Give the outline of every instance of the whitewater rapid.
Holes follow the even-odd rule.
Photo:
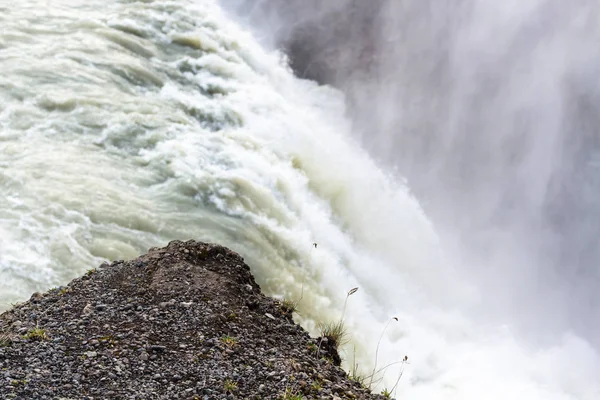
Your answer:
[[[264,50],[252,36],[232,21],[214,1],[27,0],[9,3],[1,0],[0,11],[0,309],[27,298],[33,292],[61,285],[106,260],[127,259],[174,239],[195,239],[221,243],[243,254],[267,294],[301,300],[297,320],[315,334],[317,321],[339,319],[346,292],[354,286],[361,289],[349,299],[345,318],[352,340],[343,353],[349,365],[354,358],[365,373],[371,370],[378,338],[391,317],[398,317],[387,330],[379,347],[378,366],[410,358],[396,396],[409,399],[600,399],[599,363],[596,351],[584,341],[566,333],[562,344],[530,348],[511,333],[510,326],[481,326],[472,321],[466,311],[483,296],[457,273],[442,252],[435,230],[404,183],[383,172],[351,138],[342,95],[336,90],[294,77],[281,53]],[[398,365],[389,368],[378,389],[395,385]]]

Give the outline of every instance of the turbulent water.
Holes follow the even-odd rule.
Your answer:
[[[9,3],[3,0],[0,4],[0,281],[0,308],[27,298],[33,292],[60,285],[106,260],[127,259],[174,239],[196,239],[222,243],[243,254],[266,293],[301,301],[298,320],[314,333],[318,321],[339,319],[347,290],[358,285],[361,289],[348,300],[345,318],[352,339],[344,353],[348,365],[356,361],[366,374],[372,370],[377,343],[388,321],[392,321],[381,340],[378,367],[410,357],[396,395],[410,399],[598,399],[600,363],[595,350],[583,340],[566,332],[560,343],[533,348],[511,333],[510,325],[476,323],[468,313],[480,303],[482,294],[458,273],[444,255],[435,230],[404,183],[393,179],[380,169],[351,138],[341,92],[294,77],[281,53],[268,51],[227,16],[215,1],[27,0]],[[397,363],[388,369],[378,389],[393,386],[400,371]]]

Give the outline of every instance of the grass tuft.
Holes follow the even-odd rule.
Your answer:
[[[234,312],[231,312],[227,317],[228,320],[231,321],[236,321],[238,319],[238,315]]]
[[[235,346],[238,342],[237,338],[229,336],[225,336],[221,338],[220,337],[220,341],[227,346],[231,348]]]
[[[45,330],[41,328],[37,327],[28,331],[23,337],[28,340],[37,341],[45,341],[49,339],[47,334]]]
[[[238,384],[235,382],[229,379],[226,379],[224,383],[224,390],[227,392],[233,392],[237,390],[238,388]]]
[[[296,392],[289,388],[286,388],[286,390],[282,398],[282,400],[303,400],[304,398],[304,396],[300,393]]]
[[[285,314],[292,314],[297,311],[298,301],[288,300],[290,299],[285,299],[281,301],[280,308],[283,312]]]
[[[297,311],[299,303],[303,299],[304,289],[304,283],[302,283],[300,296],[297,300],[283,299],[280,303],[280,307],[281,311],[285,314],[289,314],[290,315]]]
[[[322,382],[320,380],[316,380],[312,382],[311,387],[314,391],[318,392],[318,391],[322,390]]]
[[[318,322],[318,328],[320,332],[320,336],[326,338],[335,344],[336,347],[339,347],[348,342],[348,336],[347,331],[344,324],[342,320],[334,322]]]
[[[13,341],[11,335],[10,335],[7,333],[0,333],[0,347],[7,347],[11,346]]]

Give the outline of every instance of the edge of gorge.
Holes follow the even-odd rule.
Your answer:
[[[0,398],[7,399],[362,399],[383,399],[382,395],[374,395],[349,378],[343,370],[331,360],[339,359],[336,348],[317,338],[311,338],[307,332],[293,321],[291,313],[277,300],[264,296],[243,259],[236,253],[222,246],[193,241],[174,241],[164,248],[154,248],[135,260],[106,263],[64,286],[43,294],[35,293],[31,298],[0,315]]]

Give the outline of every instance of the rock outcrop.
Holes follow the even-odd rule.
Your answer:
[[[279,302],[262,294],[248,267],[239,255],[221,246],[192,241],[184,242],[176,241],[161,249],[156,248],[135,260],[102,265],[67,285],[42,294],[36,293],[27,301],[0,315],[0,399],[302,399],[374,399],[383,397],[370,394],[358,384],[348,379],[344,371],[331,361],[337,357],[334,347],[326,354],[320,340],[313,338],[293,321],[290,311]]]

